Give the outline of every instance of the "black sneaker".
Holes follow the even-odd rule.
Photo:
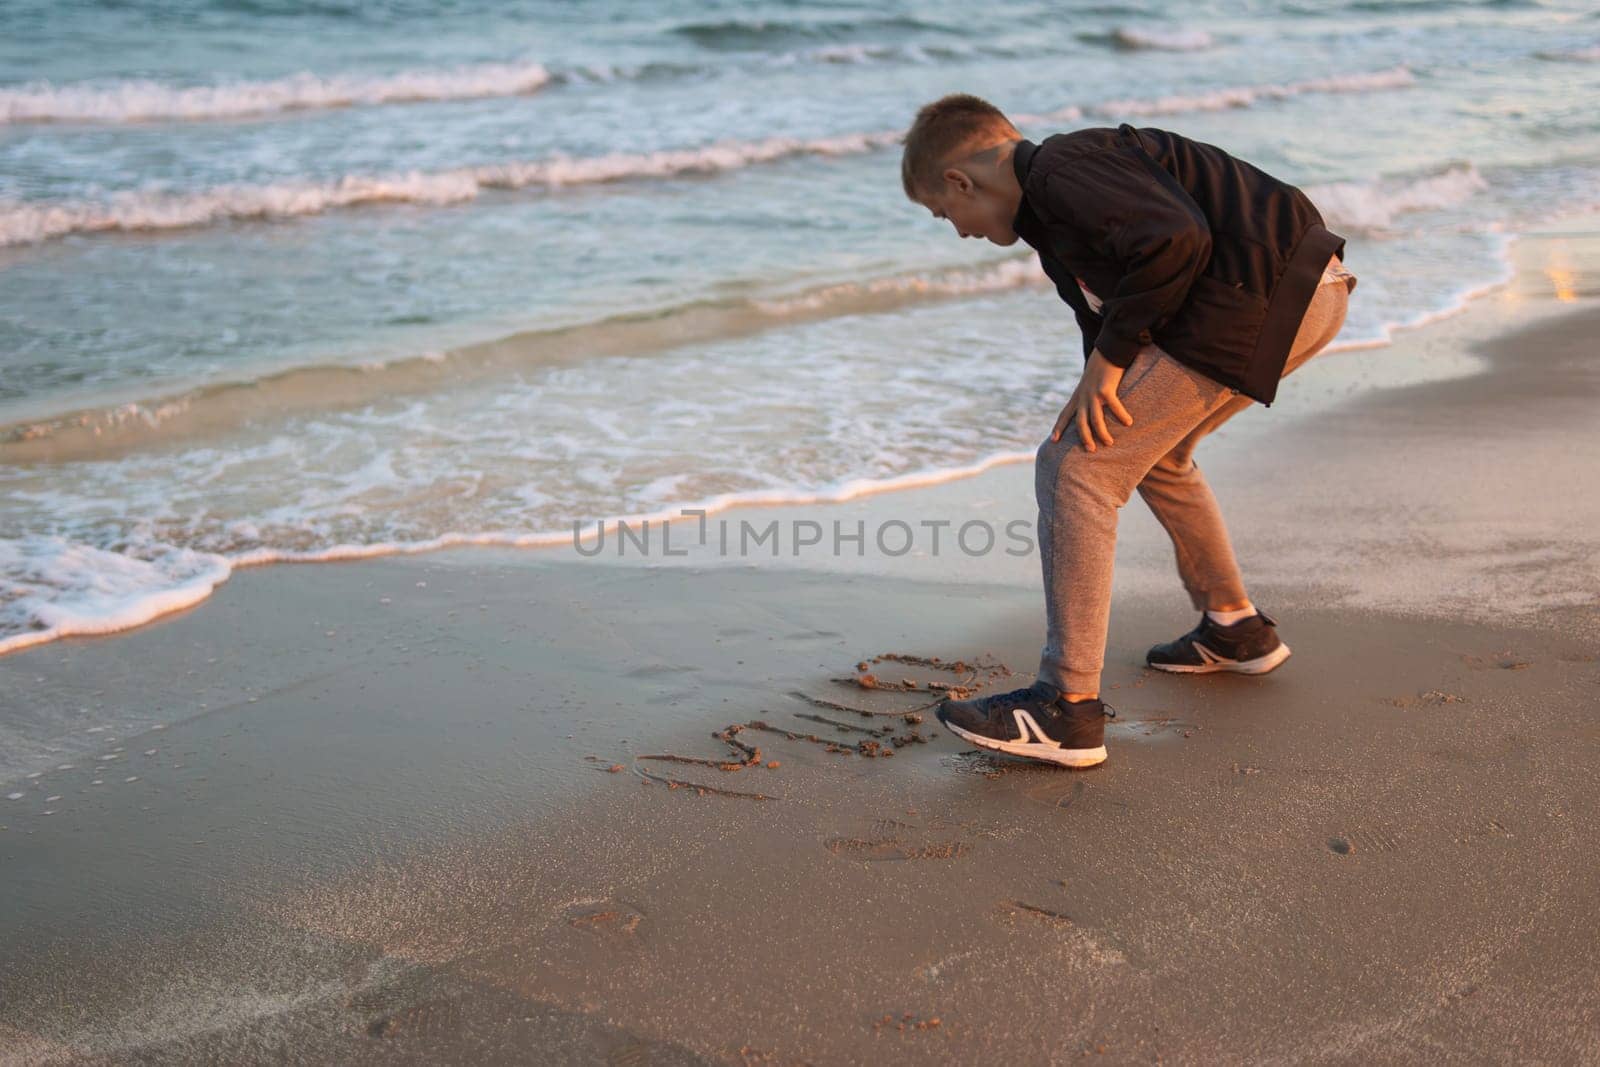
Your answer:
[[[1255,615],[1228,626],[1219,625],[1204,613],[1199,624],[1192,631],[1173,641],[1155,646],[1148,651],[1146,661],[1151,668],[1178,673],[1208,673],[1226,671],[1256,675],[1268,673],[1289,658],[1292,650],[1276,635],[1276,621],[1258,610]]]
[[[1104,721],[1116,713],[1097,699],[1070,702],[1048,684],[1036,682],[1031,687],[993,696],[963,700],[945,699],[936,710],[939,721],[953,733],[979,747],[1069,767],[1082,768],[1098,765],[1108,757],[1104,743]]]

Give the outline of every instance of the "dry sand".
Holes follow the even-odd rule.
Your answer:
[[[1119,710],[1105,766],[1077,773],[974,754],[933,724],[818,705],[904,712],[935,699],[930,681],[1009,687],[1031,678],[1043,629],[1036,556],[579,560],[571,552],[476,552],[243,572],[197,609],[121,637],[63,642],[0,659],[7,767],[69,764],[1,785],[0,878],[0,1062],[600,1063],[1159,1062],[1600,1061],[1600,942],[1591,905],[1600,886],[1600,513],[1599,242],[1585,226],[1520,242],[1518,282],[1455,320],[1408,335],[1394,348],[1313,359],[1269,412],[1247,413],[1200,453],[1230,515],[1257,601],[1277,614],[1296,656],[1268,678],[1173,678],[1140,669],[1142,648],[1193,623],[1161,535],[1136,502],[1126,513],[1104,695]],[[746,518],[1031,518],[1031,470],[1015,464],[963,482],[817,509],[762,509]],[[941,664],[869,662],[874,677],[916,690],[861,689],[857,664],[885,651],[941,658]],[[75,706],[113,731],[47,737],[47,725]],[[732,748],[713,733],[756,720],[818,741],[746,727]],[[1559,285],[1543,269],[1556,249],[1580,270]],[[662,753],[745,764],[736,770],[641,758]],[[1398,367],[1429,382],[1378,389]]]

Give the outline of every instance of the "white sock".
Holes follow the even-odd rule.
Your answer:
[[[1230,626],[1254,615],[1257,611],[1252,604],[1247,603],[1244,608],[1232,611],[1218,611],[1206,609],[1205,614],[1214,622],[1222,626]]]

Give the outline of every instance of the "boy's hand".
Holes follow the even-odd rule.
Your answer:
[[[1112,364],[1096,349],[1090,355],[1079,383],[1056,421],[1051,436],[1051,441],[1058,441],[1065,428],[1075,421],[1085,449],[1090,452],[1096,451],[1096,434],[1107,447],[1115,443],[1106,426],[1104,412],[1107,408],[1125,425],[1133,425],[1133,419],[1121,402],[1116,392],[1124,373],[1123,369]]]

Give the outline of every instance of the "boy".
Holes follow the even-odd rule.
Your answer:
[[[1356,278],[1341,266],[1344,244],[1301,191],[1212,146],[1154,128],[1085,129],[1030,142],[997,109],[978,97],[957,93],[923,107],[905,138],[902,174],[906,195],[966,236],[1009,247],[1020,238],[1037,251],[1043,268],[1077,316],[1087,361],[1081,380],[1037,454],[1038,534],[1046,602],[1047,634],[1036,682],[1026,689],[970,700],[945,700],[937,711],[945,726],[974,745],[1070,767],[1090,767],[1105,760],[1104,719],[1114,714],[1098,697],[1107,630],[1118,510],[1137,488],[1173,541],[1180,576],[1202,618],[1188,634],[1148,650],[1147,665],[1166,671],[1267,673],[1289,657],[1274,620],[1256,610],[1246,593],[1215,498],[1191,456],[1201,438],[1254,401],[1271,404],[1279,380],[1332,340],[1342,325]]]

